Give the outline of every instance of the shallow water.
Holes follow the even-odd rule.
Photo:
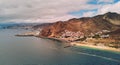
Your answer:
[[[0,65],[120,65],[120,53],[113,52],[107,51],[99,50],[83,47],[78,47],[64,48],[64,47],[66,44],[55,41],[33,37],[19,37],[13,36],[18,33],[24,32],[27,30],[17,29],[3,29],[5,30],[0,30]]]

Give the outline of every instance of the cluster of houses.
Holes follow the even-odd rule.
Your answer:
[[[85,34],[83,32],[77,31],[79,32],[74,32],[66,30],[65,30],[61,37],[62,38],[68,38],[73,40],[80,39],[81,39],[85,37]],[[103,30],[96,33],[92,33],[87,37],[90,38],[97,38],[95,37],[102,38],[108,38],[109,36],[109,34],[102,34],[105,33],[111,32],[107,30]]]
[[[66,30],[65,30],[63,35],[61,36],[64,37],[69,37],[76,38],[74,37],[79,38],[85,35],[83,34],[85,33],[78,31],[79,32],[74,32]]]
[[[99,35],[101,39],[102,38],[108,38],[109,36],[109,34],[103,34],[105,33],[109,33],[111,31],[107,30],[104,30],[100,31],[96,33],[95,34],[95,35]]]

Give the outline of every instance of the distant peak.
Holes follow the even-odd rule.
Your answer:
[[[118,13],[114,12],[108,12],[103,15],[111,15],[115,14],[118,15]]]
[[[108,12],[105,14],[111,14],[115,12],[113,12]]]

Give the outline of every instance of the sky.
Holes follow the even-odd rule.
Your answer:
[[[25,22],[32,23],[49,23],[59,21],[65,21],[72,18],[89,17],[91,17],[99,14],[103,14],[109,12],[113,12],[120,13],[120,0],[0,0],[0,23],[3,22],[16,22],[20,23],[18,22],[27,23]]]

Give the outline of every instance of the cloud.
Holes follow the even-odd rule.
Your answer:
[[[94,11],[91,11],[83,13],[83,17],[91,17],[95,15],[97,13]]]
[[[103,4],[99,4],[100,6],[96,9],[98,10],[89,10],[85,12],[84,12],[82,16],[85,17],[90,17],[101,14],[104,14],[108,12],[115,12],[120,14],[120,0],[116,1],[118,2],[113,3]],[[109,0],[102,0],[104,1],[101,0],[102,3],[103,1],[106,2]],[[111,0],[111,2],[112,2],[112,1]]]
[[[113,0],[98,0],[98,3],[113,3],[115,1]]]
[[[106,4],[99,4],[89,3],[90,1],[94,1],[92,0],[0,0],[0,22],[41,22],[39,23],[48,22],[53,22],[61,20],[67,20],[71,18],[74,18],[83,16],[87,17],[88,16],[93,16],[97,14],[100,14],[105,13],[109,11],[116,12],[120,13],[120,9],[119,7],[120,3],[119,1],[115,3],[112,2],[115,0],[95,0],[96,2],[103,3],[110,2]],[[74,14],[79,14],[79,10],[82,14],[75,16],[77,15],[69,14],[72,12],[78,12]],[[86,12],[81,12],[81,11],[85,11]],[[96,10],[96,11],[93,10],[97,9]]]
[[[53,22],[61,19],[64,20],[71,18],[77,17],[76,16],[68,14],[70,12],[72,12],[82,10],[89,10],[97,8],[97,6],[90,4],[88,4],[89,0],[57,0],[59,1],[55,0],[0,0],[0,21],[6,21],[10,22],[8,21],[19,22],[23,22],[21,21],[26,22],[30,21],[33,22],[40,22],[53,21]]]
[[[107,4],[102,6],[98,9],[98,14],[103,14],[107,12],[113,12],[120,13],[120,1],[116,2],[118,3],[111,4]]]
[[[23,19],[12,19],[9,21],[16,21],[18,23],[22,22],[31,23],[37,22],[42,23],[50,23],[58,21],[65,21],[72,18],[79,18],[79,17],[71,15],[66,15],[68,14],[62,16],[51,18],[35,18]]]

